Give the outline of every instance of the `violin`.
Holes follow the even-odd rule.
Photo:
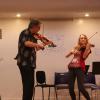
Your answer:
[[[78,50],[80,50],[78,51],[85,49],[86,49],[87,44],[85,45],[83,45],[79,46],[79,45],[74,48]],[[95,47],[95,45],[93,44],[88,43],[90,47]]]
[[[48,47],[56,47],[56,45],[50,40],[46,37],[38,33],[35,33],[33,34],[35,38],[42,41],[44,45],[44,46],[48,45]]]
[[[85,51],[86,47],[87,46],[82,46],[77,49],[80,51]],[[90,44],[89,43],[90,47],[95,47],[95,45],[94,44]]]

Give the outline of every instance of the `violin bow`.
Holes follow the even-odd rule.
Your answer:
[[[92,37],[98,33],[97,31],[96,33],[94,33],[90,38],[89,36],[88,40],[92,38]]]

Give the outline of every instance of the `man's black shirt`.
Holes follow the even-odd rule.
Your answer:
[[[36,68],[36,53],[35,48],[26,47],[25,45],[25,41],[30,41],[36,43],[37,43],[37,39],[34,37],[33,36],[31,32],[27,29],[23,31],[22,31],[19,37],[18,48],[18,53],[16,57],[17,61],[17,64],[23,66],[27,66],[31,67]]]

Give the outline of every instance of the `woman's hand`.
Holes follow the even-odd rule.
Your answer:
[[[91,44],[89,42],[86,46],[86,50],[90,50],[91,46]]]
[[[80,54],[80,51],[78,50],[74,50],[73,52],[74,56],[76,54]]]
[[[65,56],[67,58],[72,55],[75,54],[79,54],[81,52],[77,51],[79,50],[73,49]]]
[[[96,46],[93,44],[88,43],[86,46],[87,49],[91,49],[89,48],[94,47]]]

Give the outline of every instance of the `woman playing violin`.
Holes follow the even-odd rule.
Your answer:
[[[84,79],[85,65],[85,61],[88,57],[91,52],[91,47],[94,47],[94,45],[90,44],[88,41],[88,39],[86,35],[82,34],[79,36],[79,38],[77,46],[76,46],[65,56],[68,57],[72,55],[74,55],[73,59],[72,60],[69,64],[68,66],[69,70],[69,92],[72,100],[76,100],[76,96],[74,90],[74,85],[76,77],[77,77],[78,88],[81,93],[83,94],[86,99],[86,100],[90,100],[90,97],[88,93],[85,89],[83,83],[84,85]]]

